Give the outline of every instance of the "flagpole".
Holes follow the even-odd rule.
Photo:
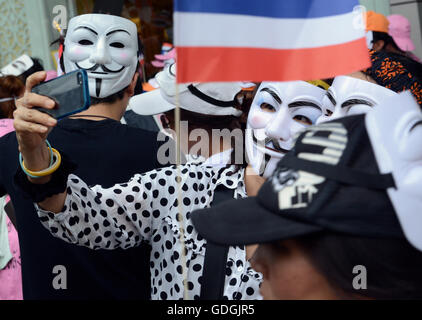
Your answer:
[[[189,300],[188,292],[187,277],[186,252],[185,240],[184,233],[184,228],[183,226],[184,220],[182,202],[182,198],[181,167],[181,145],[180,122],[180,101],[179,86],[176,81],[176,101],[175,116],[176,142],[176,153],[177,177],[181,177],[177,179],[178,189],[178,210],[179,212],[177,221],[178,220],[180,224],[180,240],[182,248],[181,257],[182,274],[183,278],[184,290],[184,300]]]

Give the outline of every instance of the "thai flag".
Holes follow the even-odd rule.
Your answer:
[[[356,12],[357,0],[175,0],[174,27],[178,61],[177,79],[179,83],[193,82],[234,81],[285,81],[327,78],[360,70],[369,66],[370,62],[365,37],[362,14]]]

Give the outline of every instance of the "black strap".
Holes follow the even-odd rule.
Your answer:
[[[227,258],[229,247],[207,242],[201,286],[200,300],[223,300],[224,287],[226,272]],[[214,195],[213,204],[214,205],[221,203],[228,200],[233,199],[233,190],[225,188],[217,188]]]
[[[389,188],[394,188],[396,187],[393,176],[390,174],[373,174],[351,168],[336,165],[336,166],[298,158],[291,154],[287,154],[281,161],[281,165],[297,170],[301,170],[325,177],[332,180],[351,185],[374,189],[378,189],[385,190]]]
[[[213,105],[221,107],[234,107],[236,103],[235,100],[229,101],[223,101],[215,99],[207,95],[202,92],[197,88],[191,84],[188,86],[188,90],[194,95],[200,99],[205,101]]]
[[[10,201],[5,205],[4,209],[10,220],[14,226],[17,231],[17,227],[15,211],[13,205],[11,201]]]

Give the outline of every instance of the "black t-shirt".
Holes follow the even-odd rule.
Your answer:
[[[11,133],[0,139],[0,195],[9,194],[15,208],[21,253],[23,289],[24,299],[150,299],[150,285],[149,262],[150,247],[145,244],[140,247],[124,250],[101,250],[95,251],[69,244],[52,236],[41,224],[31,201],[23,196],[12,183],[18,165],[18,147],[15,133]],[[156,133],[130,127],[113,120],[94,121],[81,119],[72,120],[66,119],[59,122],[58,126],[50,133],[48,140],[54,148],[65,153],[78,164],[77,175],[83,178],[89,185],[98,184],[108,186],[127,181],[135,174],[149,171],[159,166],[156,155],[159,147]],[[53,279],[59,274],[52,271],[56,265],[65,266],[67,275],[67,290],[57,290],[53,289]]]
[[[134,127],[139,128],[150,131],[156,132],[160,131],[160,130],[153,117],[154,116],[146,116],[140,115],[136,113],[133,110],[129,110],[125,112],[124,116],[124,120],[125,120],[127,125]]]

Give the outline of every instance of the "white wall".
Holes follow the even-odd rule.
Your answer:
[[[4,66],[24,53],[41,59],[46,70],[54,69],[54,61],[50,52],[58,47],[51,47],[50,44],[59,37],[59,33],[53,29],[52,24],[53,18],[57,15],[53,13],[53,8],[57,5],[65,5],[69,20],[75,13],[74,0],[0,0],[0,23],[1,27],[0,38],[0,67]]]
[[[390,14],[390,5],[388,0],[360,0],[360,3],[367,8],[368,11],[373,11],[386,15],[386,16]],[[340,1],[342,0],[338,0]]]

